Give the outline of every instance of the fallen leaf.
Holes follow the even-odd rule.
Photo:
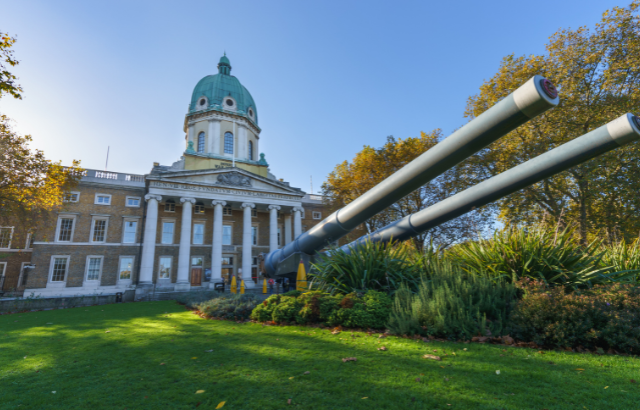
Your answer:
[[[192,357],[193,360],[197,359],[197,357]]]
[[[292,404],[291,401],[292,403],[292,399],[288,399],[287,404]]]
[[[633,383],[637,383],[635,379],[630,379],[630,382]]]
[[[349,357],[347,358],[343,358],[342,360],[343,362],[354,361],[354,362],[358,360],[357,359],[356,357]]]
[[[379,347],[377,350],[382,351],[387,351],[388,349],[384,346]]]
[[[110,331],[108,330],[106,331],[104,332],[106,333],[110,333]]]
[[[209,350],[204,351],[206,352],[213,352],[213,349]]]
[[[362,397],[362,399],[368,399],[368,397]]]
[[[416,378],[416,380],[415,378],[416,382],[420,382],[421,380],[421,378]]]
[[[510,345],[514,343],[514,339],[512,337],[508,336],[504,336],[503,338],[502,336],[502,340],[504,344]]]
[[[462,349],[465,351],[467,351],[467,348]]]
[[[578,368],[574,370],[578,371],[584,371],[584,369],[580,368]]]
[[[605,386],[604,389],[606,389],[610,386]]]
[[[289,377],[290,380],[294,378],[295,377]]]
[[[52,394],[56,394],[56,391],[52,391]]]
[[[443,366],[439,366],[444,369],[446,367]]]
[[[223,407],[224,406],[226,402],[224,401],[220,402],[217,406],[216,409],[219,409]]]
[[[439,361],[443,360],[438,356],[429,354],[426,354],[421,357],[425,359],[430,359],[438,361]]]
[[[160,365],[165,365],[165,363],[160,363]]]
[[[306,375],[310,374],[310,371],[307,371],[303,373]]]
[[[444,378],[445,381],[449,381],[449,378],[445,377]]]
[[[205,390],[197,390],[195,394],[200,394],[205,392]]]

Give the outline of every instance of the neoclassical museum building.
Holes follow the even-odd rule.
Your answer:
[[[49,296],[107,294],[135,289],[137,296],[151,291],[181,291],[213,287],[215,283],[228,282],[233,275],[244,280],[246,288],[261,286],[257,255],[282,247],[323,219],[322,197],[309,195],[270,173],[264,154],[259,154],[260,132],[257,107],[249,91],[232,75],[229,59],[223,55],[218,65],[218,73],[202,78],[194,88],[184,124],[185,150],[179,160],[171,165],[154,164],[149,174],[141,175],[87,169],[75,189],[64,197],[64,205],[54,216],[50,225],[24,238],[16,237],[13,227],[0,227],[0,254],[10,255],[0,260],[0,290],[24,290],[24,295]]]

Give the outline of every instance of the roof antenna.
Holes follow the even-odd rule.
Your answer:
[[[110,147],[108,146],[107,154],[106,159],[105,168],[105,172],[107,171],[108,165],[109,153],[109,149]]]

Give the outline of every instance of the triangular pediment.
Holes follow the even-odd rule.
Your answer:
[[[299,189],[290,187],[285,183],[260,176],[239,168],[224,168],[222,169],[196,170],[190,170],[171,172],[165,172],[159,175],[151,175],[150,179],[156,179],[166,182],[172,182],[186,184],[211,186],[244,190],[252,190],[265,191],[290,195],[297,195],[302,196],[306,194]]]

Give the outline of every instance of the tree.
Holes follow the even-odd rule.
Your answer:
[[[16,98],[21,99],[21,92],[23,91],[20,85],[16,84],[17,77],[8,71],[7,65],[12,67],[17,65],[18,61],[13,58],[13,50],[10,49],[16,41],[16,39],[11,37],[7,34],[0,31],[0,99],[5,94],[9,94]]]
[[[378,149],[365,145],[362,151],[358,152],[351,162],[346,161],[336,166],[322,186],[323,195],[330,209],[334,211],[345,206],[426,151],[436,145],[442,138],[441,130],[437,129],[428,134],[423,132],[419,138],[396,139],[390,136],[384,146]],[[345,238],[348,242],[364,234],[373,232],[396,220],[417,212],[454,194],[461,189],[459,169],[455,168],[449,171],[398,201],[371,219]],[[487,212],[473,212],[414,238],[413,243],[420,251],[429,240],[436,244],[446,246],[459,241],[473,237],[487,226],[489,220]]]
[[[30,230],[45,222],[51,211],[62,206],[64,193],[77,183],[83,171],[79,167],[79,161],[74,161],[71,168],[63,167],[59,161],[55,163],[46,159],[42,150],[32,150],[27,146],[32,140],[30,136],[20,136],[12,130],[8,117],[0,113],[0,226],[14,225],[19,230]],[[13,52],[10,48],[16,40],[0,32],[0,99],[5,93],[21,100],[22,88],[15,83],[16,77],[10,73],[4,63],[14,67],[19,62],[13,58]]]
[[[467,183],[475,183],[504,171],[603,125],[625,113],[640,111],[640,20],[638,14],[640,0],[635,0],[628,8],[613,8],[603,14],[602,21],[591,30],[585,27],[574,30],[560,30],[552,36],[546,47],[547,54],[516,57],[512,54],[504,58],[497,74],[481,86],[479,94],[469,98],[466,113],[469,118],[475,118],[535,74],[541,74],[552,80],[559,90],[561,101],[559,106],[536,118],[493,144],[465,163]],[[586,244],[588,237],[604,231],[609,242],[636,237],[640,229],[640,198],[637,194],[640,189],[640,147],[636,144],[630,144],[515,193],[499,202],[499,217],[505,224],[530,224],[541,222],[552,224],[576,224],[582,241]]]

